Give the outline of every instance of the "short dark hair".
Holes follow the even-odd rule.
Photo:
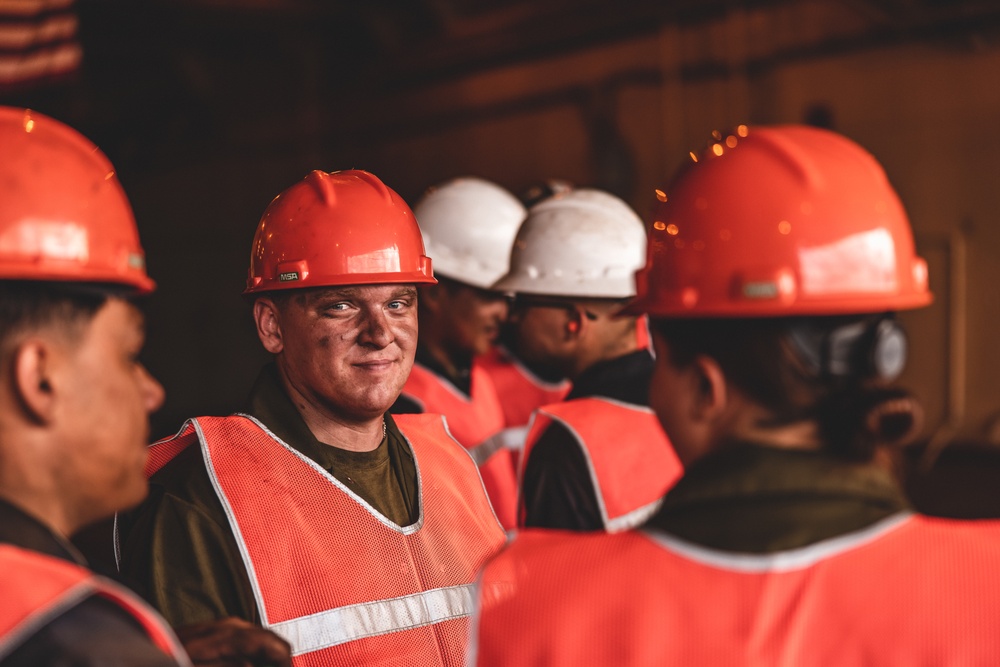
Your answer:
[[[0,349],[4,349],[11,338],[21,331],[57,326],[68,336],[80,335],[83,325],[89,322],[111,297],[127,298],[128,289],[114,286],[54,282],[0,280]]]
[[[802,357],[792,339],[792,329],[801,323],[801,318],[707,319],[678,319],[652,319],[650,327],[667,341],[670,353],[670,362],[679,367],[686,367],[700,354],[714,358],[733,385],[774,414],[768,425],[776,426],[810,419],[816,423],[825,449],[846,459],[869,460],[878,445],[902,445],[911,440],[920,422],[920,408],[906,391],[864,373],[836,378],[814,370]],[[810,318],[812,324],[837,326],[852,318]]]

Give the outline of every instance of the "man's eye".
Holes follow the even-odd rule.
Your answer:
[[[345,302],[338,303],[334,303],[324,307],[321,312],[326,313],[333,314],[346,311],[350,308],[350,304]]]
[[[401,300],[389,301],[388,308],[395,310],[399,310],[408,307],[408,302]]]

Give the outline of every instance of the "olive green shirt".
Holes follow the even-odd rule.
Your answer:
[[[740,444],[719,450],[693,463],[666,496],[660,509],[645,525],[706,547],[743,553],[769,553],[801,547],[861,529],[908,508],[906,501],[892,474],[874,464],[848,462],[823,452]]]
[[[119,518],[122,577],[161,612],[174,627],[233,615],[260,624],[260,619],[247,574],[223,507],[208,477],[199,446],[190,446],[151,477],[149,497],[139,508]],[[417,474],[412,452],[390,416],[385,416],[387,438],[371,452],[354,452],[327,445],[316,439],[283,389],[275,366],[271,363],[262,370],[250,394],[247,412],[268,427],[277,437],[318,464],[396,525],[407,526],[417,520],[419,509]]]

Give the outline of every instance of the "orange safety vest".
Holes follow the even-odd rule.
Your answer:
[[[91,596],[97,595],[116,604],[139,623],[155,646],[183,666],[190,666],[190,660],[166,622],[135,595],[111,581],[98,576],[76,564],[36,552],[6,544],[0,546],[0,654],[1,661],[49,623]]]
[[[663,497],[684,472],[682,466],[651,408],[600,397],[590,397],[571,400],[543,407],[536,412],[526,440],[520,472],[521,478],[534,447],[547,428],[554,422],[565,428],[577,441],[587,463],[605,530],[609,532],[622,531],[642,524],[660,507]],[[521,507],[520,525],[524,525],[524,507]]]
[[[1000,521],[954,521],[903,513],[864,529],[797,549],[762,555],[715,551],[652,531],[612,535],[525,531],[485,568],[480,585],[472,664],[483,666],[512,665],[661,667],[665,665],[738,665],[750,667],[855,667],[861,665],[953,667],[1000,665]]]
[[[209,477],[226,512],[251,583],[262,624],[290,641],[295,666],[386,664],[463,665],[475,577],[484,562],[502,546],[505,537],[492,512],[472,460],[447,433],[440,415],[394,415],[397,425],[411,446],[418,472],[420,518],[405,528],[392,523],[313,461],[279,439],[253,418],[242,414],[225,418],[204,417],[188,421],[177,436],[153,445],[146,471],[149,475],[180,451],[197,441],[202,449]]]
[[[457,441],[469,450],[478,467],[489,498],[497,517],[506,530],[516,525],[517,491],[517,454],[520,444],[520,437],[515,442],[505,430],[500,402],[491,379],[477,360],[472,364],[470,382],[470,396],[466,396],[445,379],[422,365],[415,363],[401,394],[421,405],[424,412],[441,414],[445,417],[448,429]]]
[[[488,353],[477,358],[477,362],[490,377],[496,389],[507,428],[526,427],[533,412],[539,407],[563,400],[572,388],[569,380],[553,383],[540,379],[503,348],[494,346]]]

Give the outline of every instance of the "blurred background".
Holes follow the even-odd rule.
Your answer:
[[[1000,441],[1000,355],[992,349],[1000,330],[1000,2],[959,0],[360,0],[0,0],[0,103],[31,107],[73,125],[100,145],[115,164],[135,209],[152,276],[161,287],[148,303],[147,365],[167,388],[167,403],[154,420],[154,435],[171,434],[188,415],[226,413],[239,407],[264,358],[241,297],[254,227],[270,199],[313,169],[363,168],[374,172],[412,204],[426,186],[456,175],[471,174],[494,180],[517,193],[543,180],[557,178],[613,191],[646,216],[654,196],[690,151],[738,124],[802,122],[832,128],[862,143],[882,162],[911,214],[920,253],[930,262],[934,306],[905,316],[913,356],[903,381],[925,401],[928,433]]]

